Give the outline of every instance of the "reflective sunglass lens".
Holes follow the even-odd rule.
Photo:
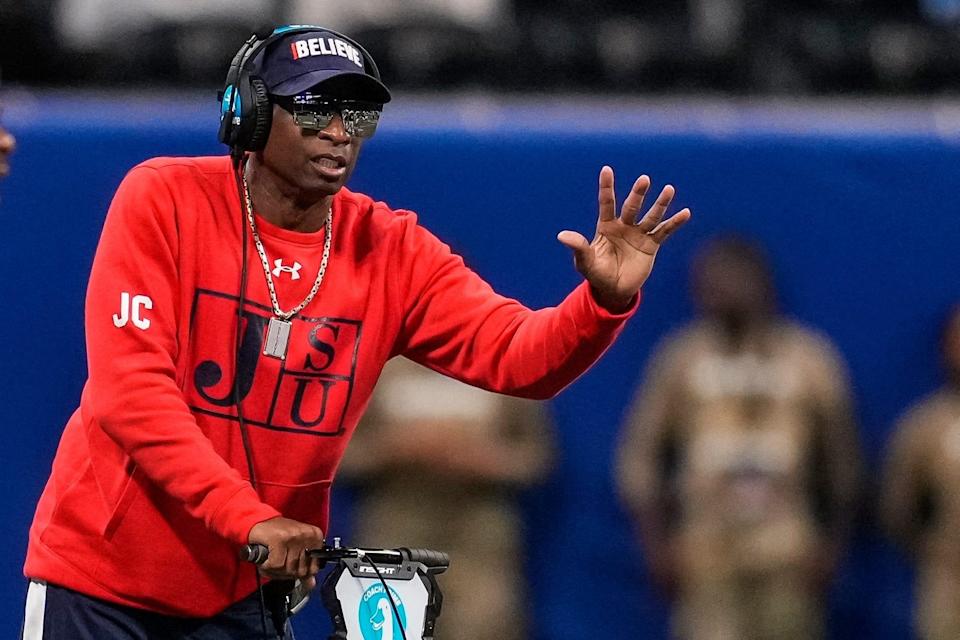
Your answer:
[[[329,125],[337,113],[336,111],[296,111],[293,115],[294,120],[297,125],[302,128],[317,131],[321,131]]]
[[[366,110],[344,109],[341,112],[346,127],[350,128],[349,135],[360,137],[370,137],[375,133],[381,112],[374,110]]]
[[[330,103],[323,105],[308,102],[304,100],[295,103],[293,109],[293,117],[296,124],[301,128],[314,131],[321,131],[329,125],[336,114],[340,113],[345,133],[353,137],[371,137],[376,131],[381,111],[375,108],[351,108],[343,104]]]

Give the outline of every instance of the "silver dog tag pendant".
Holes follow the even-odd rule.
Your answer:
[[[291,322],[274,317],[271,317],[268,324],[263,351],[264,355],[282,360],[286,357],[291,328],[292,326]]]

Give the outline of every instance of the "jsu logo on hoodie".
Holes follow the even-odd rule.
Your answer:
[[[206,416],[235,420],[237,399],[241,400],[246,421],[252,425],[268,429],[321,436],[338,436],[344,433],[344,421],[355,378],[362,324],[359,320],[337,317],[312,317],[298,314],[292,318],[287,359],[282,361],[263,355],[266,328],[273,314],[271,308],[247,300],[237,322],[237,298],[230,294],[198,288],[191,315],[191,356],[184,394],[192,410]]]

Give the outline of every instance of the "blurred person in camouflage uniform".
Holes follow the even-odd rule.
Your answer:
[[[918,565],[917,586],[916,626],[920,636],[926,640],[954,640],[960,637],[960,540],[957,533],[960,522],[960,304],[951,312],[942,337],[942,349],[948,380],[942,387],[910,408],[900,420],[894,431],[885,472],[882,505],[884,519],[890,533],[914,555]]]
[[[639,530],[653,578],[675,601],[673,637],[691,640],[810,640],[823,636],[823,597],[854,517],[858,482],[859,452],[851,408],[851,395],[841,358],[826,338],[777,314],[772,274],[761,248],[743,239],[728,237],[713,241],[695,260],[692,276],[695,301],[702,316],[664,341],[655,352],[626,425],[617,467],[619,489]]]
[[[2,122],[0,122],[0,179],[9,174],[10,170],[9,157],[13,152],[16,146],[16,141],[12,134],[5,129]],[[0,112],[2,112],[2,102],[0,102]]]
[[[494,394],[445,377],[405,359],[397,358],[387,364],[375,390],[371,405],[356,431],[343,461],[340,478],[358,486],[360,497],[356,517],[356,544],[378,547],[426,547],[449,552],[452,565],[442,578],[443,614],[437,626],[436,640],[525,640],[528,636],[524,625],[525,596],[521,514],[516,503],[517,492],[544,479],[552,464],[554,442],[543,403]]]

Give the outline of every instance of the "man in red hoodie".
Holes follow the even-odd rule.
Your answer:
[[[398,354],[478,387],[522,397],[547,398],[561,391],[603,354],[632,315],[661,243],[691,216],[687,209],[665,219],[674,189],[665,187],[645,216],[638,215],[651,180],[641,175],[617,214],[611,168],[600,171],[599,218],[592,243],[574,230],[560,233],[585,281],[555,307],[534,311],[498,294],[418,222],[415,216],[344,188],[365,138],[373,134],[380,111],[390,97],[370,56],[351,39],[321,28],[289,27],[244,45],[230,69],[222,107],[221,137],[233,150],[231,157],[155,158],[135,167],[121,183],[109,210],[91,273],[85,313],[89,375],[79,407],[67,424],[30,532],[25,574],[30,580],[24,638],[264,638],[255,571],[238,560],[237,549],[248,542],[267,545],[270,557],[260,572],[268,578],[312,580],[319,567],[305,552],[323,544],[332,478],[385,361]]]

